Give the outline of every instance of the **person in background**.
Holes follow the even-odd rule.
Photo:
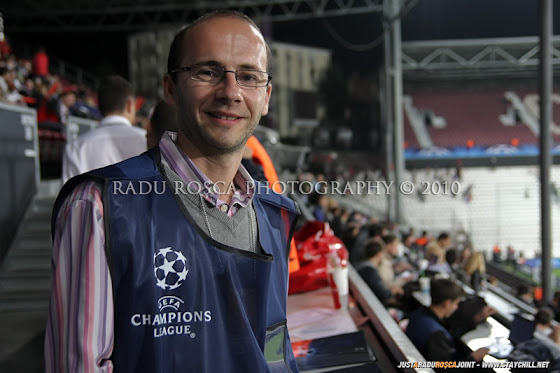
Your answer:
[[[445,256],[445,262],[441,264],[434,264],[429,266],[427,270],[430,274],[444,274],[456,279],[464,283],[468,282],[470,278],[463,269],[460,268],[459,261],[459,252],[456,248],[451,248],[446,251]]]
[[[438,236],[437,240],[431,242],[427,244],[426,249],[426,259],[432,264],[436,264],[443,263],[445,259],[445,253],[447,249],[451,246],[451,238],[448,233],[444,232]]]
[[[46,78],[49,74],[49,58],[44,47],[40,47],[34,55],[33,54],[32,63],[33,73],[43,78],[46,83]]]
[[[377,267],[378,272],[386,287],[391,288],[397,286],[402,288],[407,282],[411,281],[413,276],[409,274],[402,276],[398,276],[399,273],[412,269],[412,267],[409,263],[403,262],[397,262],[395,259],[397,258],[399,245],[399,240],[394,234],[387,234],[382,236],[381,240],[383,244],[383,250],[384,254]]]
[[[345,226],[347,222],[350,215],[350,211],[344,207],[338,206],[333,213],[332,221],[331,219],[330,224],[332,229],[336,236],[341,237]]]
[[[466,245],[460,252],[460,258],[459,262],[462,267],[466,262],[468,258],[472,255],[472,250],[470,246]]]
[[[535,305],[533,293],[533,289],[527,285],[525,284],[521,284],[519,285],[518,285],[516,290],[517,294],[516,293],[517,297],[518,298],[528,304],[533,306]]]
[[[57,116],[58,122],[65,124],[69,123],[68,122],[68,117],[73,114],[73,109],[76,103],[76,96],[75,87],[70,86],[63,89],[58,97],[55,101],[55,112]]]
[[[549,305],[553,311],[554,313],[554,320],[559,321],[560,321],[560,290],[556,290],[558,291],[555,291],[552,299]]]
[[[383,248],[382,243],[375,239],[369,241],[366,245],[364,251],[365,259],[357,266],[357,271],[373,292],[382,303],[387,306],[398,304],[397,297],[403,295],[403,288],[397,285],[390,288],[386,286],[378,272],[379,265],[385,254]]]
[[[554,314],[550,308],[546,307],[540,307],[534,317],[535,329],[533,333],[533,337],[516,345],[514,350],[508,355],[507,360],[511,362],[521,362],[530,363],[540,361],[545,361],[549,362],[549,366],[545,369],[531,369],[531,371],[539,372],[560,372],[560,349],[558,348],[560,344],[560,325],[551,325]],[[515,373],[527,371],[527,369],[521,369],[521,367],[515,367],[510,371]]]
[[[514,249],[511,245],[508,245],[506,249],[507,251],[507,263],[512,265],[515,267],[517,258],[516,253]]]
[[[383,235],[382,239],[385,244],[386,252],[388,252],[390,255],[389,259],[391,260],[395,274],[399,275],[405,271],[413,270],[413,267],[408,261],[407,257],[402,249],[402,245],[400,239],[395,235],[391,233]]]
[[[502,255],[500,246],[496,244],[493,248],[492,262],[501,263],[502,261]]]
[[[15,104],[24,105],[23,97],[16,88],[15,82],[16,76],[16,72],[14,68],[8,67],[0,67],[0,101],[6,102],[11,104]]]
[[[427,231],[422,231],[421,234],[421,236],[417,238],[415,242],[419,247],[424,248],[430,241]]]
[[[163,85],[166,102],[177,110],[178,133],[165,132],[157,147],[125,161],[73,178],[63,187],[53,210],[53,286],[45,340],[46,373],[87,372],[149,373],[188,372],[205,373],[298,372],[286,324],[288,284],[288,253],[291,237],[297,221],[298,209],[293,201],[255,183],[240,163],[246,143],[262,117],[267,114],[271,90],[271,53],[259,29],[249,17],[236,11],[220,10],[205,15],[178,32],[171,44]],[[146,141],[143,132],[140,138],[145,149]]]
[[[328,197],[323,193],[319,193],[315,191],[309,195],[309,205],[312,210],[314,218],[318,221],[322,222],[326,222],[326,216],[325,211],[327,207],[328,201]]]
[[[482,286],[482,281],[486,274],[486,268],[484,256],[479,252],[473,252],[467,259],[462,268],[465,273],[468,277],[467,282],[470,286],[470,287],[476,291],[480,290]]]
[[[481,348],[473,352],[459,339],[454,338],[445,326],[445,320],[455,312],[463,295],[463,290],[453,280],[447,279],[433,279],[431,283],[430,293],[431,297],[431,303],[430,307],[422,307],[411,313],[406,331],[407,335],[423,356],[429,361],[452,361],[469,360],[482,361],[483,357],[489,352],[489,348]]]
[[[372,239],[377,239],[381,240],[382,236],[383,228],[380,224],[370,222],[370,223],[363,225],[359,224],[355,238],[349,247],[345,241],[345,243],[349,250],[349,257],[350,261],[353,265],[357,265],[364,260],[364,252],[366,244]]]
[[[270,188],[277,193],[282,194],[282,187],[275,167],[266,149],[254,134],[248,138],[244,151],[241,163],[255,180],[261,181],[267,183]],[[298,271],[300,267],[295,240],[292,239],[288,260],[289,268],[289,274]]]
[[[12,54],[11,46],[10,45],[6,36],[2,33],[0,36],[0,38],[3,34],[4,36],[0,41],[0,59],[5,59]]]
[[[120,76],[107,76],[100,83],[98,94],[99,109],[103,117],[97,128],[80,136],[74,141],[66,144],[63,157],[62,179],[64,183],[74,176],[99,168],[110,165],[140,154],[147,150],[145,130],[132,126],[135,116],[135,98],[133,89],[131,84]]]
[[[151,149],[158,145],[159,141],[166,131],[177,132],[178,127],[177,120],[177,114],[176,109],[162,100],[155,105],[147,123],[146,132],[147,148]]]
[[[537,332],[544,336],[549,337],[555,344],[560,344],[560,325],[552,325],[552,321],[554,318],[554,313],[552,309],[548,307],[540,307],[535,315],[535,320],[534,318],[535,326],[535,332]]]

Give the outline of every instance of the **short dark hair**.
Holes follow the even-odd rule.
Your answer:
[[[127,99],[131,97],[134,98],[134,91],[132,85],[126,80],[120,76],[116,75],[110,75],[101,80],[98,90],[98,104],[100,112],[104,116],[117,112],[123,112],[126,108]]]
[[[368,236],[370,237],[374,237],[381,236],[383,230],[381,225],[373,223],[369,225],[368,230]]]
[[[456,263],[459,257],[459,254],[457,250],[453,248],[451,248],[447,250],[445,254],[445,261],[451,265]]]
[[[168,73],[173,70],[179,68],[183,50],[182,46],[184,38],[188,32],[198,25],[215,18],[235,18],[244,21],[262,33],[260,29],[252,19],[243,13],[234,10],[226,9],[221,9],[203,15],[190,24],[185,27],[176,34],[171,44],[167,64],[167,69]],[[265,40],[267,60],[266,72],[270,75],[272,71],[272,54],[268,45]],[[176,82],[175,76],[172,76],[173,81]]]
[[[525,284],[520,284],[519,286],[518,284],[516,291],[517,289],[517,295],[519,296],[521,295],[530,293],[530,287]]]
[[[455,300],[463,296],[463,289],[457,284],[453,280],[447,279],[433,279],[431,282],[430,293],[433,305],[439,305],[443,303],[446,299]]]
[[[155,105],[152,115],[150,118],[151,128],[153,132],[155,138],[159,140],[163,135],[167,131],[171,131],[175,132],[178,130],[178,126],[177,113],[174,107],[168,104],[162,100]]]
[[[377,240],[370,240],[366,245],[364,251],[364,259],[368,259],[373,257],[377,255],[379,252],[383,250],[383,247],[381,243]]]
[[[548,325],[554,318],[554,314],[552,310],[550,308],[546,307],[540,307],[535,315],[535,323],[543,324],[544,325]]]
[[[444,239],[448,239],[449,238],[449,234],[445,232],[443,232],[438,236],[437,241],[439,241]]]
[[[389,234],[384,236],[383,235],[382,239],[385,244],[389,244],[397,240],[397,238],[396,236],[392,234]]]

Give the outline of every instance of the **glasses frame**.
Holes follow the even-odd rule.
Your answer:
[[[264,71],[249,69],[227,70],[221,66],[217,65],[194,64],[186,67],[181,67],[168,71],[169,74],[174,74],[187,71],[189,72],[189,76],[192,80],[201,82],[209,84],[217,84],[221,83],[224,79],[226,73],[233,73],[235,77],[237,85],[243,88],[256,89],[254,88],[268,87],[273,77],[268,73]],[[190,71],[193,67],[197,67],[200,66],[207,66],[221,69],[223,70],[223,74],[220,80],[216,82],[210,82],[194,78],[190,73]],[[250,71],[264,73],[268,75],[267,81],[265,85],[251,86],[243,85],[239,82],[237,72],[239,71]]]

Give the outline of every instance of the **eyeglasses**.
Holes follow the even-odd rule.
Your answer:
[[[233,73],[239,86],[247,88],[254,88],[267,86],[273,78],[268,73],[256,70],[246,69],[239,69],[235,71],[225,70],[222,66],[204,65],[195,65],[197,64],[186,67],[182,67],[169,71],[169,74],[180,73],[178,72],[188,71],[191,79],[208,83],[216,84],[222,82],[226,73]]]

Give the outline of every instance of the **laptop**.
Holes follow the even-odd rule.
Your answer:
[[[535,329],[534,317],[531,315],[519,313],[514,315],[514,319],[511,325],[509,339],[514,346],[533,338],[533,336]]]
[[[519,344],[533,338],[533,334],[535,329],[534,319],[532,315],[519,313],[514,315],[514,319],[510,327],[509,339],[503,338],[500,339],[495,343],[489,346],[489,350],[488,354],[498,359],[506,359],[518,343]]]

